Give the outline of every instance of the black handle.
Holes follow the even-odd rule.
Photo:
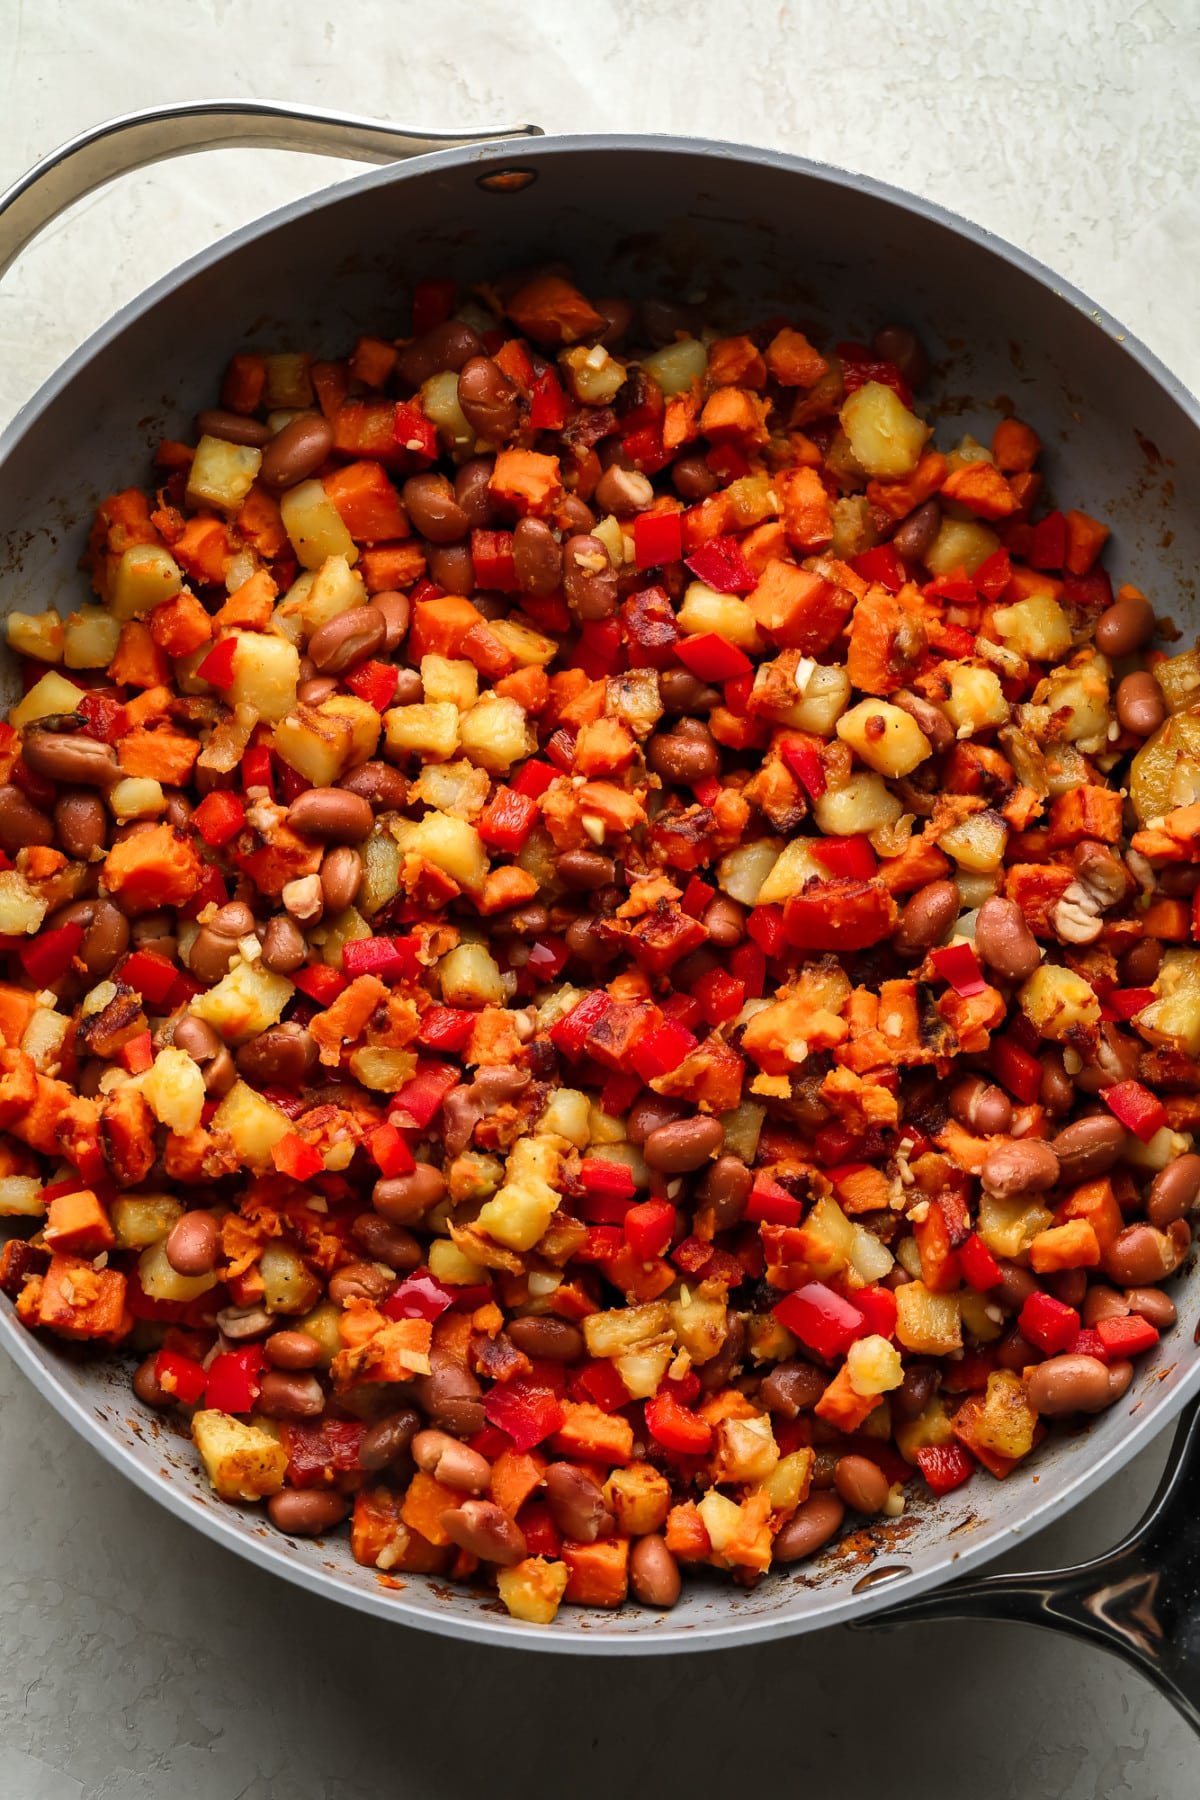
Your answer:
[[[1148,1678],[1200,1734],[1200,1473],[1200,1406],[1198,1402],[1184,1415],[1174,1439],[1168,1465],[1150,1507],[1131,1533],[1109,1553],[1066,1570],[989,1577],[961,1582],[911,1600],[862,1622],[860,1629],[886,1628],[911,1622],[947,1619],[1017,1620],[1067,1632],[1117,1654]]]

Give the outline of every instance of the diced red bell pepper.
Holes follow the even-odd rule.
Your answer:
[[[1118,1360],[1142,1354],[1155,1347],[1160,1340],[1158,1331],[1150,1322],[1134,1314],[1100,1319],[1095,1328],[1109,1360]]]
[[[735,949],[730,959],[731,973],[742,982],[747,998],[761,998],[764,994],[766,978],[766,957],[757,943],[743,943]]]
[[[342,677],[345,684],[357,697],[364,700],[375,710],[382,713],[391,705],[394,699],[400,671],[393,665],[370,659]]]
[[[573,1253],[573,1261],[603,1265],[612,1261],[624,1246],[623,1234],[617,1226],[591,1226],[584,1242]]]
[[[743,982],[718,967],[708,972],[695,983],[694,995],[709,1025],[715,1027],[736,1017],[745,1003],[745,988]]]
[[[631,1201],[637,1189],[632,1172],[626,1164],[593,1157],[584,1157],[580,1164],[578,1178],[587,1194],[627,1202]]]
[[[722,689],[723,705],[738,718],[745,718],[754,683],[754,676],[750,672],[724,681]]]
[[[490,847],[515,856],[525,844],[537,821],[538,807],[534,798],[511,787],[501,785],[487,805],[477,821],[477,829],[484,842]]]
[[[566,1416],[559,1399],[548,1389],[536,1386],[527,1378],[519,1376],[508,1382],[492,1387],[484,1398],[484,1411],[486,1419],[509,1436],[518,1450],[525,1451],[544,1441],[560,1428]]]
[[[1002,1271],[996,1258],[976,1232],[972,1232],[960,1249],[959,1255],[962,1271],[970,1287],[977,1292],[984,1293],[998,1285],[1002,1277]]]
[[[613,1072],[607,1079],[601,1094],[601,1109],[614,1118],[624,1118],[643,1088],[643,1082],[637,1074],[632,1072]]]
[[[535,378],[530,396],[529,424],[533,430],[560,431],[567,421],[568,411],[566,395],[553,369],[547,368],[541,375]]]
[[[395,1123],[395,1115],[401,1115],[400,1124],[408,1117],[420,1129],[427,1127],[440,1109],[447,1094],[459,1083],[461,1072],[457,1067],[443,1063],[419,1061],[416,1073],[392,1098],[389,1104],[389,1114]]]
[[[1153,987],[1112,990],[1105,998],[1102,1004],[1102,1013],[1113,1020],[1127,1022],[1155,1000],[1156,996]]]
[[[647,1428],[653,1438],[667,1450],[682,1455],[702,1455],[710,1449],[713,1438],[712,1428],[706,1420],[688,1411],[669,1391],[659,1393],[645,1403],[644,1414]]]
[[[755,906],[747,920],[747,933],[766,957],[775,957],[782,952],[785,942],[783,910],[774,905]]]
[[[1093,612],[1105,611],[1113,602],[1111,581],[1106,571],[1094,569],[1085,576],[1063,575],[1063,597],[1068,603]]]
[[[639,1076],[647,1083],[677,1067],[688,1053],[696,1047],[697,1039],[688,1029],[675,1020],[668,1020],[660,1027],[646,1032],[639,1038],[630,1051],[630,1060]]]
[[[850,559],[850,567],[864,580],[882,585],[893,593],[898,593],[906,578],[904,569],[892,543],[885,543],[871,548]]]
[[[1006,549],[998,549],[976,567],[971,578],[978,592],[987,600],[995,601],[1000,598],[1012,579],[1011,561]]]
[[[622,438],[621,445],[624,456],[641,472],[651,476],[665,468],[673,459],[673,452],[666,449],[663,442],[660,422],[653,422],[630,432]]]
[[[218,640],[196,668],[194,675],[220,691],[225,691],[232,687],[234,679],[234,662],[238,641],[234,635],[230,634]]]
[[[241,798],[230,790],[214,790],[205,796],[192,812],[190,821],[205,843],[214,848],[220,848],[238,835],[245,825],[245,807]]]
[[[1167,1114],[1163,1104],[1156,1095],[1136,1080],[1125,1080],[1101,1091],[1101,1097],[1115,1117],[1143,1142],[1147,1142],[1167,1124]]]
[[[510,789],[517,794],[537,800],[558,777],[559,771],[549,764],[538,759],[531,759],[524,764],[510,782]]]
[[[419,280],[414,287],[412,310],[412,330],[414,337],[423,335],[450,318],[453,310],[456,294],[456,283],[451,279],[430,279]]]
[[[873,878],[877,869],[876,858],[868,840],[863,834],[846,837],[822,837],[812,840],[812,854],[834,877],[865,881]]]
[[[208,1366],[204,1403],[206,1408],[234,1414],[251,1413],[259,1398],[264,1352],[261,1345],[249,1345],[233,1351],[219,1353]]]
[[[551,734],[544,747],[547,756],[555,766],[556,772],[569,775],[573,770],[575,753],[578,736],[578,727],[571,725],[560,727]]]
[[[999,1083],[1024,1104],[1031,1104],[1037,1100],[1041,1088],[1042,1070],[1037,1058],[1010,1035],[993,1038],[989,1051],[989,1067]]]
[[[871,381],[891,387],[906,406],[910,405],[912,398],[911,389],[895,363],[875,356],[869,348],[855,342],[841,342],[836,345],[836,352],[842,363],[843,384],[847,396]]]
[[[703,880],[694,873],[689,879],[680,901],[681,910],[693,918],[699,919],[717,894],[716,888]]]
[[[601,679],[617,672],[621,662],[622,644],[620,621],[615,618],[600,620],[587,620],[581,626],[574,660],[591,681]]]
[[[476,1024],[476,1015],[467,1009],[434,1006],[423,1015],[417,1041],[425,1049],[450,1055],[458,1054],[466,1047]]]
[[[304,1421],[288,1422],[281,1431],[281,1437],[288,1454],[287,1480],[290,1484],[299,1488],[330,1486],[336,1474],[352,1472],[360,1468],[359,1455],[366,1427],[361,1421],[327,1417],[315,1422]]]
[[[1059,511],[1054,511],[1033,525],[1028,560],[1032,568],[1042,571],[1061,570],[1066,557],[1067,547],[1067,528],[1065,516]]]
[[[893,1337],[897,1315],[897,1306],[894,1293],[890,1290],[876,1284],[855,1290],[854,1303],[864,1315],[867,1335],[878,1335],[888,1338]]]
[[[787,767],[805,789],[811,799],[815,800],[821,798],[825,792],[827,784],[823,766],[815,747],[803,739],[789,737],[782,740],[781,753]]]
[[[676,992],[664,1004],[662,1010],[666,1019],[682,1026],[690,1033],[700,1022],[702,1014],[699,1002],[693,995]]]
[[[153,1005],[162,1005],[167,1001],[175,985],[179,972],[166,958],[150,951],[136,951],[127,957],[120,970],[120,978]]]
[[[471,535],[471,554],[477,587],[505,593],[519,591],[513,555],[513,535],[511,531],[474,529]]]
[[[407,1143],[398,1129],[392,1124],[385,1121],[373,1129],[365,1139],[368,1152],[384,1178],[390,1179],[409,1173],[416,1165]]]
[[[118,1054],[123,1067],[131,1074],[135,1075],[145,1073],[152,1065],[154,1058],[150,1029],[145,1029],[122,1045]]]
[[[1078,1311],[1044,1292],[1038,1291],[1030,1296],[1021,1309],[1018,1321],[1020,1333],[1025,1339],[1048,1355],[1060,1354],[1070,1346],[1079,1330],[1081,1321]]]
[[[744,1215],[748,1222],[790,1226],[799,1225],[803,1210],[801,1202],[767,1174],[760,1172],[756,1173]]]
[[[635,1255],[646,1261],[652,1261],[664,1255],[670,1243],[676,1224],[675,1208],[667,1201],[651,1199],[631,1207],[624,1215],[623,1229],[626,1240]]]
[[[272,759],[270,749],[264,745],[252,745],[247,748],[241,759],[241,768],[243,791],[247,793],[253,788],[265,788],[272,801],[275,797]]]
[[[1107,1361],[1107,1352],[1103,1341],[1098,1332],[1091,1328],[1082,1328],[1069,1347],[1068,1353],[1076,1355],[1090,1355],[1101,1361]]]
[[[694,576],[716,592],[742,594],[748,592],[756,586],[758,578],[747,564],[737,539],[730,536],[719,536],[701,545],[685,557],[686,565]]]
[[[48,987],[66,974],[84,939],[84,931],[81,925],[73,922],[40,934],[20,947],[18,954],[26,976],[40,988]]]
[[[660,566],[679,560],[683,552],[683,511],[675,511],[639,514],[634,521],[634,540],[636,567],[640,570]]]
[[[866,1318],[860,1309],[821,1282],[811,1282],[786,1295],[773,1309],[776,1316],[805,1346],[830,1359],[843,1355],[853,1341],[866,1332]]]
[[[572,1378],[587,1400],[591,1401],[608,1414],[629,1404],[630,1396],[614,1364],[608,1359],[597,1359],[578,1369]]]
[[[436,459],[438,452],[436,428],[424,413],[417,402],[413,401],[396,403],[393,420],[393,439],[411,458],[430,463]]]
[[[704,806],[710,807],[714,806],[721,791],[721,785],[715,777],[707,777],[692,783],[693,792],[698,803]]]
[[[601,988],[591,991],[552,1027],[550,1034],[552,1043],[562,1053],[575,1057],[581,1055],[588,1036],[613,1005],[610,998]]]
[[[296,1133],[289,1133],[273,1146],[271,1154],[274,1166],[278,1172],[298,1181],[307,1181],[323,1171],[324,1165],[321,1153]]]
[[[945,981],[962,997],[970,997],[983,993],[987,985],[973,948],[968,944],[964,943],[930,951],[930,960],[940,978]]]
[[[560,593],[543,596],[521,595],[521,608],[540,632],[552,635],[563,635],[571,629],[572,618],[564,598]]]
[[[548,937],[534,943],[530,949],[525,967],[537,983],[547,984],[556,980],[569,958],[570,952],[565,940],[557,937]]]
[[[417,939],[410,937],[376,937],[353,940],[343,945],[342,958],[344,971],[351,979],[370,973],[385,981],[394,981],[417,976],[420,972]]]
[[[739,677],[753,674],[752,664],[742,651],[715,632],[680,638],[675,648],[678,660],[697,678],[708,683],[721,683]]]
[[[76,710],[87,726],[88,734],[104,742],[114,743],[122,734],[121,725],[122,703],[112,695],[96,692],[89,692],[84,695]]]
[[[313,784],[296,770],[286,763],[280,763],[278,770],[278,781],[280,793],[280,800],[283,805],[289,806],[303,793],[310,790]]]
[[[208,1373],[197,1359],[177,1351],[163,1348],[157,1352],[154,1365],[154,1377],[159,1387],[171,1395],[181,1405],[194,1407],[204,1393],[208,1382]]]
[[[327,1007],[348,984],[345,975],[325,964],[309,964],[293,972],[290,978],[296,986],[319,1006]]]
[[[930,1489],[936,1496],[942,1497],[964,1484],[974,1472],[977,1465],[968,1452],[957,1442],[922,1447],[916,1451],[916,1460],[921,1473]]]
[[[425,1270],[418,1270],[406,1277],[381,1304],[380,1310],[390,1319],[415,1318],[434,1321],[453,1306],[456,1295]]]

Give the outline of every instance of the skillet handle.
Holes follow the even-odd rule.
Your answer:
[[[1200,1402],[1186,1413],[1177,1431],[1166,1470],[1150,1507],[1129,1535],[1109,1553],[1069,1569],[968,1580],[900,1604],[853,1627],[865,1630],[938,1619],[981,1619],[1030,1623],[1064,1631],[1115,1653],[1147,1677],[1200,1734],[1200,1456]]]
[[[250,147],[286,149],[378,163],[396,161],[446,147],[543,135],[540,127],[532,125],[464,132],[417,131],[376,120],[264,101],[216,100],[155,108],[127,114],[85,131],[47,155],[0,196],[0,277],[4,274],[23,248],[64,209],[119,175],[174,156],[211,148]]]

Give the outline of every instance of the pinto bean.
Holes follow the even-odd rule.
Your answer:
[[[320,413],[302,413],[292,419],[276,433],[264,450],[257,478],[266,487],[277,492],[291,487],[311,477],[327,459],[333,446],[334,432],[329,422]]]
[[[672,484],[681,498],[690,503],[702,501],[714,492],[718,484],[716,476],[701,455],[689,455],[678,459],[671,468]]]
[[[271,441],[273,434],[269,426],[261,421],[221,409],[203,409],[196,415],[195,426],[198,435],[212,437],[234,444],[262,449]]]
[[[457,501],[454,488],[446,476],[430,472],[412,476],[404,484],[401,492],[404,505],[416,530],[429,541],[438,544],[450,544],[461,540],[470,528],[468,516]]]
[[[892,542],[898,554],[907,561],[922,563],[937,536],[941,523],[941,509],[936,501],[930,500],[915,509],[896,530]]]
[[[302,966],[307,954],[307,945],[303,934],[296,922],[285,914],[280,914],[268,922],[262,941],[262,962],[267,969],[274,973],[287,975]]]
[[[338,787],[314,787],[300,794],[290,805],[287,815],[287,823],[296,832],[325,842],[352,845],[361,842],[370,832],[373,822],[371,805],[359,795]]]
[[[556,592],[562,581],[562,550],[549,525],[540,520],[527,517],[518,521],[514,529],[512,549],[517,582],[522,592],[536,596],[544,596]]]
[[[374,656],[383,648],[387,633],[387,625],[382,611],[376,606],[364,604],[347,610],[326,621],[313,634],[308,643],[308,655],[322,676],[330,677],[339,676],[367,658]]]
[[[59,846],[70,858],[90,862],[107,848],[109,823],[107,811],[96,792],[76,791],[62,794],[55,804],[53,818]]]
[[[1120,1159],[1126,1143],[1126,1131],[1115,1118],[1097,1115],[1073,1121],[1053,1138],[1052,1147],[1059,1160],[1061,1180],[1070,1184],[1080,1183],[1108,1173]]]
[[[1131,1313],[1146,1320],[1162,1333],[1170,1329],[1177,1323],[1177,1309],[1170,1297],[1156,1287],[1135,1287],[1127,1290],[1124,1297]]]
[[[1127,1392],[1133,1380],[1134,1368],[1132,1361],[1125,1359],[1120,1359],[1108,1365],[1108,1373],[1110,1392],[1110,1399],[1114,1404]]]
[[[566,1538],[581,1543],[592,1543],[613,1534],[615,1521],[597,1480],[586,1471],[569,1462],[557,1462],[547,1467],[543,1480],[548,1507],[555,1522]]]
[[[1074,1085],[1064,1067],[1061,1050],[1050,1050],[1039,1059],[1042,1073],[1039,1094],[1040,1102],[1050,1115],[1056,1117],[1064,1116],[1070,1112],[1075,1104],[1076,1096]]]
[[[461,1507],[448,1510],[441,1515],[442,1527],[457,1546],[484,1561],[502,1566],[512,1566],[523,1560],[527,1552],[524,1534],[512,1519],[494,1502],[476,1499],[465,1502]]]
[[[812,1555],[831,1539],[842,1526],[845,1516],[845,1505],[840,1496],[829,1491],[817,1491],[799,1506],[775,1538],[772,1548],[773,1559],[778,1562],[789,1563]]]
[[[789,1420],[795,1419],[801,1412],[811,1409],[824,1391],[827,1384],[825,1374],[813,1365],[798,1358],[776,1365],[760,1386],[759,1397],[770,1412]]]
[[[427,576],[449,594],[472,594],[477,585],[472,557],[468,543],[458,543],[450,545],[427,545]],[[482,597],[476,595],[476,606]]]
[[[351,1235],[375,1262],[383,1263],[397,1272],[407,1272],[419,1266],[422,1259],[421,1247],[411,1233],[402,1227],[390,1223],[375,1212],[360,1214],[351,1225]]]
[[[834,1486],[840,1498],[857,1512],[867,1515],[879,1514],[886,1503],[890,1487],[886,1476],[876,1463],[864,1456],[853,1454],[839,1457],[834,1472]]]
[[[212,1212],[197,1209],[184,1212],[170,1230],[164,1244],[164,1253],[172,1268],[182,1276],[195,1277],[209,1274],[215,1266],[221,1247],[221,1232]]]
[[[83,927],[84,936],[77,953],[83,963],[90,979],[96,981],[108,976],[130,945],[130,922],[117,907],[107,900],[88,899],[74,902],[52,914],[47,923],[51,929],[74,923]]]
[[[173,1043],[199,1065],[203,1065],[217,1056],[223,1045],[217,1033],[207,1022],[193,1015],[185,1014],[175,1024],[172,1036]]]
[[[945,879],[931,882],[914,893],[902,908],[892,942],[898,954],[908,957],[922,956],[928,950],[941,942],[959,914],[961,904],[957,887],[953,881]]]
[[[709,941],[716,949],[727,949],[736,946],[745,937],[745,910],[739,903],[724,895],[719,895],[710,902],[701,916],[701,922],[708,934]]]
[[[224,1336],[234,1342],[250,1341],[271,1331],[275,1322],[273,1317],[261,1304],[242,1307],[231,1306],[221,1309],[216,1316],[217,1325]]]
[[[1034,1369],[1026,1382],[1026,1396],[1039,1415],[1054,1417],[1080,1412],[1096,1412],[1111,1404],[1108,1367],[1097,1358],[1087,1355],[1065,1354],[1049,1358]]]
[[[260,1088],[269,1086],[298,1087],[315,1066],[317,1058],[316,1044],[308,1031],[293,1024],[286,1024],[268,1028],[239,1048],[236,1055],[237,1070],[251,1084]]]
[[[689,671],[681,668],[672,668],[660,672],[659,683],[660,698],[667,713],[675,715],[693,715],[710,711],[722,701],[719,691],[703,683]]]
[[[81,735],[63,735],[34,727],[25,734],[21,747],[22,760],[33,773],[63,786],[108,790],[121,776],[115,749],[109,745]]]
[[[1129,1310],[1128,1301],[1122,1293],[1101,1283],[1094,1283],[1088,1288],[1081,1311],[1083,1324],[1090,1329],[1103,1319],[1126,1316]]]
[[[1059,1178],[1059,1161],[1054,1151],[1046,1141],[1035,1139],[1007,1139],[993,1147],[982,1165],[981,1176],[984,1187],[989,1193],[1005,1198],[1044,1191],[1054,1186]]]
[[[339,788],[366,799],[372,807],[381,810],[398,810],[407,804],[408,783],[403,775],[384,761],[372,759],[352,770],[338,782]]]
[[[176,1403],[176,1396],[161,1386],[156,1372],[157,1352],[152,1352],[139,1365],[132,1379],[133,1391],[144,1404],[165,1410]]]
[[[1026,980],[1040,964],[1042,954],[1020,910],[1013,901],[994,895],[984,902],[977,915],[975,931],[975,948],[981,960],[1004,980],[1013,982]]]
[[[267,1505],[268,1516],[277,1529],[289,1536],[308,1537],[319,1536],[334,1528],[344,1520],[350,1509],[350,1502],[338,1492],[316,1488],[283,1488],[269,1498]]]
[[[940,1378],[937,1370],[930,1364],[914,1363],[906,1369],[902,1383],[890,1396],[893,1407],[901,1417],[909,1420],[917,1418],[925,1411],[937,1390]]]
[[[1007,1133],[1012,1121],[1012,1106],[1009,1098],[1000,1087],[986,1083],[981,1077],[972,1075],[965,1078],[951,1090],[949,1101],[950,1110],[957,1120],[980,1135],[989,1136]]]
[[[610,618],[616,610],[618,595],[618,577],[610,562],[607,548],[600,539],[590,535],[574,535],[563,544],[562,567],[562,586],[567,602],[578,618],[585,622]]]
[[[1136,737],[1147,738],[1164,723],[1167,715],[1167,707],[1161,688],[1152,673],[1143,670],[1126,675],[1118,684],[1115,694],[1115,710],[1121,727]]]
[[[1126,1227],[1102,1253],[1102,1265],[1106,1274],[1122,1288],[1151,1286],[1164,1279],[1178,1268],[1191,1243],[1190,1229],[1185,1220],[1175,1220],[1165,1232],[1149,1224],[1134,1224]]]
[[[1001,1303],[1014,1312],[1019,1312],[1025,1303],[1038,1288],[1038,1283],[1028,1269],[1005,1258],[998,1258],[1002,1276],[994,1291]]]
[[[711,1212],[716,1230],[729,1229],[743,1217],[753,1181],[752,1174],[740,1157],[729,1152],[718,1156],[705,1171],[698,1190],[698,1197],[706,1209]]]
[[[352,846],[340,846],[330,849],[323,858],[320,870],[320,879],[326,910],[332,914],[340,913],[352,905],[362,881],[363,865],[358,853]]]
[[[665,781],[672,784],[691,786],[715,777],[720,771],[720,753],[707,727],[700,720],[682,719],[674,729],[656,734],[650,739],[647,754],[648,766]]]
[[[384,626],[383,653],[390,655],[398,649],[408,630],[411,613],[411,604],[407,595],[394,590],[384,590],[372,596],[368,606],[382,616]]]
[[[404,383],[417,389],[433,375],[450,371],[458,372],[470,358],[479,356],[483,347],[477,332],[465,321],[453,318],[440,323],[411,341],[401,349],[397,358],[397,372]]]
[[[892,696],[894,702],[916,722],[930,742],[934,755],[940,755],[952,747],[955,740],[955,728],[949,719],[939,708],[908,690],[900,690]]]
[[[476,354],[459,369],[458,388],[459,405],[469,424],[480,437],[492,443],[501,443],[513,435],[519,420],[519,398],[517,389],[491,357]]]
[[[273,1367],[291,1371],[307,1371],[317,1366],[323,1357],[320,1342],[301,1329],[284,1329],[275,1332],[265,1341],[264,1350],[267,1359]]]
[[[1200,1194],[1200,1154],[1187,1154],[1178,1158],[1155,1176],[1150,1188],[1145,1207],[1146,1215],[1151,1225],[1164,1230],[1174,1221],[1185,1217],[1194,1207]]]
[[[329,1298],[335,1305],[344,1305],[353,1299],[379,1300],[393,1287],[393,1277],[385,1270],[365,1262],[352,1262],[339,1269],[329,1281],[327,1292]]]
[[[484,529],[491,525],[497,516],[495,503],[489,486],[494,467],[494,458],[478,457],[469,460],[458,468],[454,477],[455,500],[467,517],[469,528]]]
[[[1119,1081],[1135,1078],[1142,1047],[1141,1042],[1127,1034],[1119,1032],[1112,1024],[1104,1023],[1100,1029],[1099,1043],[1095,1052],[1074,1077],[1075,1086],[1084,1093],[1099,1093]]]
[[[652,1534],[636,1539],[631,1547],[629,1565],[630,1586],[636,1599],[644,1605],[664,1610],[672,1608],[678,1602],[682,1584],[679,1566],[661,1534]]]
[[[406,1226],[418,1223],[427,1212],[441,1201],[447,1188],[442,1172],[430,1164],[417,1163],[413,1170],[402,1176],[382,1179],[375,1184],[371,1199],[372,1207],[384,1220],[396,1226]]]
[[[642,1146],[643,1156],[650,1167],[666,1174],[684,1173],[703,1167],[713,1155],[719,1152],[724,1142],[724,1129],[718,1119],[698,1114],[657,1127],[647,1136]]]
[[[484,1426],[485,1418],[478,1381],[466,1366],[435,1352],[431,1353],[431,1374],[417,1378],[413,1385],[413,1396],[431,1422],[457,1437],[469,1438]]]
[[[567,1320],[549,1315],[529,1315],[509,1321],[508,1334],[515,1347],[534,1360],[573,1363],[584,1355],[584,1339],[577,1326]]]
[[[31,803],[18,787],[11,783],[0,784],[0,847],[11,857],[23,848],[35,846],[50,846],[54,837],[54,824],[49,816]]]
[[[387,1467],[407,1452],[414,1436],[420,1427],[419,1415],[411,1408],[402,1408],[379,1419],[369,1426],[360,1444],[359,1461],[364,1470],[377,1471]]]
[[[481,1494],[487,1491],[492,1472],[490,1463],[480,1454],[447,1433],[436,1428],[427,1428],[416,1433],[411,1442],[411,1454],[419,1469],[432,1475],[447,1487],[470,1494]]]
[[[1157,978],[1163,961],[1164,947],[1161,941],[1155,938],[1148,937],[1135,944],[1119,958],[1118,965],[1121,985],[1135,987],[1151,985]]]
[[[911,388],[918,389],[923,386],[929,375],[929,359],[920,341],[910,328],[895,323],[883,325],[873,336],[872,347],[878,357],[893,364]]]
[[[283,1419],[299,1419],[317,1417],[325,1410],[325,1395],[319,1380],[310,1373],[281,1369],[271,1369],[263,1375],[257,1408],[268,1418]]]
[[[597,505],[606,513],[625,517],[643,511],[652,504],[655,496],[653,485],[645,475],[613,464],[604,473],[597,484],[594,495]]]

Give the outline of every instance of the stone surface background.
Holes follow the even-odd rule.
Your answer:
[[[1196,1743],[1165,1702],[1103,1655],[1015,1627],[933,1626],[875,1638],[838,1631],[740,1652],[616,1664],[485,1652],[364,1620],[268,1579],[171,1519],[98,1460],[6,1365],[0,1368],[0,1800],[368,1800],[384,1791],[441,1800],[488,1782],[502,1791],[705,1795],[796,1780],[848,1796],[974,1794],[981,1800],[1191,1800],[1198,1784]],[[1200,243],[1200,46],[1190,0],[571,0],[351,0],[243,7],[232,1],[0,0],[0,186],[74,132],[136,106],[222,95],[288,98],[441,128],[532,119],[551,130],[661,130],[738,139],[800,151],[926,193],[1033,251],[1122,318],[1195,388],[1200,382],[1192,280]],[[159,166],[89,199],[45,235],[0,288],[0,417],[7,419],[76,344],[153,278],[236,225],[336,178],[336,166],[318,159],[227,152]],[[1165,1445],[1024,1550],[1023,1566],[1048,1565],[1100,1550],[1136,1519],[1160,1468]]]

